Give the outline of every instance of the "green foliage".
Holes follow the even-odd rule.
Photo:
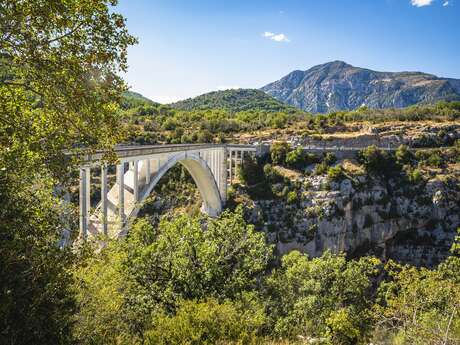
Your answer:
[[[263,183],[265,180],[264,171],[261,164],[257,163],[257,158],[256,158],[247,154],[244,158],[243,163],[238,171],[240,180],[249,186],[255,185],[259,183]]]
[[[119,244],[112,242],[99,252],[89,249],[81,259],[80,264],[74,271],[75,280],[74,289],[79,307],[78,311],[75,315],[73,333],[78,342],[96,344],[120,344],[133,343],[135,338],[127,324],[126,310],[124,310],[124,298],[123,291],[129,282],[122,273],[122,262],[126,259],[126,255]]]
[[[153,300],[169,309],[174,307],[179,299],[189,299],[211,297],[222,299],[235,297],[242,292],[254,288],[258,277],[265,269],[271,254],[271,248],[265,244],[263,233],[255,232],[253,226],[245,224],[240,206],[235,213],[225,212],[216,220],[209,219],[205,229],[203,229],[200,218],[179,217],[171,221],[162,221],[156,234],[149,224],[141,221],[133,230],[133,234],[128,242],[128,256],[124,269],[137,282],[132,291],[131,303],[135,303],[139,300]],[[145,232],[149,241],[140,241],[138,237],[145,238]]]
[[[278,165],[284,165],[286,162],[286,157],[290,147],[288,143],[284,142],[276,142],[270,146],[270,156],[273,163],[273,164]]]
[[[180,301],[175,315],[170,315],[163,312],[155,316],[153,322],[154,328],[146,332],[145,339],[145,343],[158,345],[167,344],[211,344],[233,342],[240,344],[249,344],[257,342],[257,334],[263,324],[265,316],[261,304],[256,302],[248,303],[225,301],[221,303],[214,299],[207,299],[203,301]]]
[[[292,168],[300,169],[304,168],[308,161],[308,158],[310,158],[302,147],[297,147],[297,148],[287,153],[285,161],[287,166],[291,167]]]
[[[405,108],[371,109],[364,107],[359,108],[353,111],[348,111],[334,112],[324,116],[324,122],[342,122],[361,121],[375,123],[379,123],[387,121],[412,121],[435,120],[455,120],[460,118],[460,102],[447,102],[443,101],[433,105],[427,104],[410,106]]]
[[[413,184],[417,185],[424,181],[424,179],[423,175],[419,169],[415,169],[411,171],[410,172],[408,176],[409,180],[412,184]]]
[[[392,155],[385,151],[378,148],[374,145],[372,145],[358,152],[358,158],[359,162],[363,165],[367,172],[375,175],[386,176],[390,176],[400,172],[400,167],[396,163],[396,159]]]
[[[298,202],[298,196],[296,191],[291,191],[287,193],[286,198],[287,203],[292,204],[294,204]]]
[[[408,164],[410,164],[413,158],[413,154],[411,153],[406,145],[400,145],[396,151],[395,150],[395,155],[397,163],[401,165]]]
[[[320,163],[315,165],[314,171],[313,171],[315,175],[322,175],[326,173],[327,172],[329,168],[327,164],[324,161]]]
[[[376,308],[376,315],[389,334],[393,333],[397,344],[431,345],[438,344],[457,344],[460,340],[460,316],[458,312],[460,297],[460,283],[442,274],[443,266],[438,270],[419,269],[414,267],[400,265],[389,261],[386,268],[392,280],[381,285],[379,291],[380,301]],[[395,328],[397,332],[392,332]],[[460,273],[457,269],[456,274]]]
[[[336,255],[326,252],[321,258],[309,259],[297,251],[293,251],[282,258],[281,268],[275,270],[271,276],[267,278],[266,285],[268,297],[268,307],[271,311],[270,318],[275,334],[283,337],[294,338],[298,336],[309,336],[319,338],[326,338],[332,344],[352,344],[363,343],[368,337],[371,330],[372,318],[369,309],[373,303],[371,296],[371,278],[376,276],[379,271],[379,260],[372,258],[363,258],[358,261],[347,261],[343,255]]]
[[[337,158],[334,153],[330,152],[327,152],[324,156],[323,162],[327,165],[329,166],[333,164],[337,161]]]
[[[2,32],[0,43],[0,235],[0,343],[17,344],[54,344],[75,343],[72,337],[72,315],[75,309],[75,297],[71,289],[72,277],[69,271],[75,263],[75,255],[68,249],[59,249],[58,245],[65,230],[75,229],[73,210],[64,207],[59,200],[60,192],[53,187],[58,184],[65,185],[75,167],[75,160],[65,155],[65,151],[85,147],[89,149],[109,149],[124,136],[117,107],[126,86],[118,74],[126,70],[127,47],[136,41],[127,32],[123,18],[111,8],[112,1],[98,0],[93,1],[67,0],[40,1],[22,0],[1,2],[0,25]]]
[[[198,110],[221,109],[234,113],[250,110],[255,110],[269,112],[299,112],[298,110],[281,102],[261,91],[254,89],[239,89],[235,90],[231,89],[229,90],[217,91],[204,94],[197,97],[188,99],[171,104],[171,107],[182,110]]]
[[[333,167],[330,167],[327,171],[328,179],[331,181],[340,181],[344,176],[344,174],[343,169],[341,165],[337,165]]]

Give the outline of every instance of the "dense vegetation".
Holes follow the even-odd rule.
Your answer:
[[[231,141],[234,134],[251,133],[258,130],[285,130],[286,132],[294,130],[300,135],[312,136],[324,133],[332,133],[338,130],[347,130],[346,125],[363,122],[379,123],[390,121],[425,121],[429,120],[446,121],[453,121],[460,118],[460,102],[440,102],[435,105],[418,105],[400,109],[371,109],[363,107],[353,111],[333,112],[329,114],[319,114],[313,115],[288,106],[273,105],[273,99],[256,90],[229,90],[211,93],[184,101],[184,106],[179,106],[182,102],[175,108],[150,101],[137,94],[125,94],[122,107],[124,120],[128,125],[130,141],[138,144],[209,142],[222,142],[227,140]],[[424,146],[450,145],[442,142],[433,142],[433,138],[428,138]]]
[[[172,108],[183,110],[199,110],[222,109],[232,113],[256,109],[265,112],[279,112],[294,113],[300,111],[295,108],[279,101],[262,91],[254,89],[229,89],[231,90],[218,91],[207,93],[194,98],[191,98],[171,104]]]
[[[453,246],[453,256],[435,270],[421,269],[389,262],[385,265],[372,256],[353,260],[327,252],[321,257],[312,259],[296,251],[284,256],[278,265],[262,234],[244,222],[241,207],[233,213],[226,211],[217,219],[181,216],[169,221],[163,221],[157,229],[144,220],[139,220],[125,241],[115,242],[96,254],[91,251],[75,273],[78,309],[76,316],[75,333],[80,342],[93,344],[120,343],[170,344],[263,343],[273,339],[283,339],[294,343],[314,339],[319,344],[367,344],[370,340],[380,344],[457,344],[460,339],[460,317],[457,312],[460,294],[458,243]]]

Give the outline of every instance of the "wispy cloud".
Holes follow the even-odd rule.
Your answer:
[[[411,4],[414,6],[419,7],[427,6],[432,4],[434,0],[411,0]]]
[[[444,7],[448,6],[449,5],[449,1],[444,1],[443,6]]]
[[[276,34],[271,32],[265,32],[261,35],[264,37],[277,42],[290,42],[290,41],[287,36],[283,33]]]

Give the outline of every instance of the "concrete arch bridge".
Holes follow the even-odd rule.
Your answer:
[[[103,163],[102,159],[103,153],[97,153],[85,156],[84,163],[80,168],[80,190],[79,195],[80,235],[84,240],[89,236],[103,234],[113,237],[125,236],[127,229],[126,224],[136,217],[144,201],[164,174],[176,164],[181,164],[186,168],[197,185],[203,201],[201,211],[213,217],[219,214],[225,204],[227,195],[227,186],[231,184],[237,168],[242,163],[244,155],[258,153],[259,147],[251,145],[186,144],[188,145],[169,145],[135,146],[120,147],[115,149],[118,160],[116,167],[116,183],[109,188],[107,178],[108,166]],[[101,169],[101,200],[92,212],[90,206],[91,169]]]

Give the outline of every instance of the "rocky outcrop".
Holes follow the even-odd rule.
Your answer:
[[[325,175],[324,176],[302,177],[296,182],[302,186],[298,189],[299,202],[290,204],[283,200],[259,200],[250,202],[247,209],[248,219],[267,234],[269,241],[275,244],[278,252],[283,253],[296,249],[314,256],[318,256],[328,249],[337,252],[343,251],[352,257],[368,254],[373,254],[385,259],[389,258],[421,266],[434,266],[447,256],[457,228],[460,224],[460,189],[455,181],[433,179],[422,185],[398,185],[394,183],[386,183],[363,176],[330,183]]]
[[[281,101],[307,111],[315,113],[323,113],[340,110],[350,110],[365,106],[372,108],[400,108],[419,103],[433,103],[440,100],[460,100],[460,81],[455,79],[439,78],[433,75],[419,72],[381,72],[355,67],[341,61],[336,61],[316,66],[306,71],[294,71],[279,80],[262,87],[261,90]]]

